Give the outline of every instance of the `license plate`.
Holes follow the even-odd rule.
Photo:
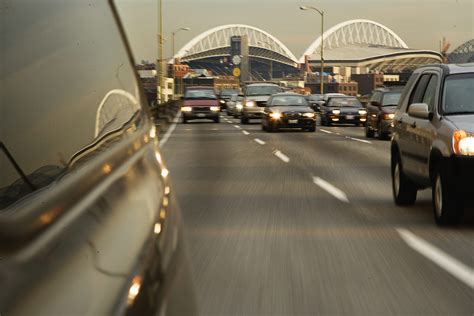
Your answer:
[[[290,120],[288,121],[290,125],[291,124],[297,124],[298,122],[297,118],[296,120]]]
[[[352,120],[356,117],[353,115],[348,115],[347,114],[346,119],[351,120]]]
[[[198,113],[197,116],[198,117],[203,118],[201,117],[205,117],[205,114],[201,113]]]

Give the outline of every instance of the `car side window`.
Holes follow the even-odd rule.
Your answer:
[[[380,97],[381,93],[379,92],[375,92],[372,97],[370,101],[373,102],[380,102]]]
[[[399,109],[407,102],[405,102],[410,92],[410,87],[412,87],[413,82],[416,81],[419,75],[416,73],[415,73],[411,75],[406,85],[406,87],[403,91],[398,104],[397,109]]]
[[[422,102],[423,96],[427,85],[431,76],[431,74],[426,74],[422,75],[417,83],[415,88],[410,96],[408,109],[410,105],[414,103],[418,103]]]
[[[437,75],[432,75],[425,91],[422,102],[428,105],[429,112],[431,113],[434,111],[435,103],[435,97],[438,79]]]

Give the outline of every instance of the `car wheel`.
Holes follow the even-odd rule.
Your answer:
[[[374,131],[370,128],[368,122],[365,127],[365,134],[367,138],[373,138],[374,136]]]
[[[439,225],[453,224],[458,221],[462,214],[463,208],[461,200],[456,195],[453,183],[452,184],[446,171],[442,170],[442,168],[437,168],[432,178],[432,202],[435,221]]]
[[[214,117],[214,122],[216,123],[220,123],[220,117],[216,117],[215,119]]]
[[[396,156],[392,163],[392,189],[394,200],[397,205],[411,205],[415,203],[417,195],[417,188],[411,180],[407,178],[403,171],[403,168],[400,161],[400,157]]]
[[[306,130],[309,132],[315,132],[316,131],[316,127],[314,126],[310,127]]]
[[[266,131],[266,127],[263,119],[261,125],[261,130],[264,131]]]
[[[321,117],[321,125],[323,126],[327,126],[326,119],[323,117]]]
[[[188,119],[187,119],[183,117],[183,121],[181,121],[185,124],[189,123],[188,122]]]
[[[249,121],[248,118],[247,118],[243,116],[241,118],[241,124],[248,124]]]

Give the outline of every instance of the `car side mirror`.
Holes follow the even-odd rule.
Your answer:
[[[414,103],[410,105],[408,112],[409,116],[410,116],[423,119],[429,119],[430,117],[430,113],[428,107],[429,106],[425,103]]]

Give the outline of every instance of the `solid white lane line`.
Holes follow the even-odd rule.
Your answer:
[[[239,129],[242,128],[238,125],[234,125],[235,128]]]
[[[242,133],[245,135],[249,135],[250,133],[244,130],[242,130]]]
[[[360,139],[351,137],[347,137],[346,135],[346,138],[356,141],[364,143],[372,144],[372,142],[370,141]]]
[[[349,203],[349,201],[346,194],[342,191],[334,186],[328,182],[318,177],[313,176],[313,182],[320,187],[332,195],[339,200],[346,203]]]
[[[176,127],[177,123],[178,123],[181,116],[181,112],[179,112],[173,121],[173,123],[169,128],[163,137],[159,142],[160,147],[162,147],[165,145],[169,138],[172,133]]]
[[[265,145],[266,144],[263,140],[256,138],[255,137],[254,141],[261,145]]]
[[[471,288],[474,289],[474,269],[457,260],[438,248],[412,233],[406,229],[400,228],[396,228],[397,231],[405,242],[412,248],[439,266],[458,279],[466,284]]]
[[[333,132],[323,129],[320,129],[320,131],[321,131],[328,134],[332,134]]]
[[[290,158],[288,157],[280,151],[278,150],[273,151],[274,155],[281,159],[283,162],[288,163],[290,160]]]

